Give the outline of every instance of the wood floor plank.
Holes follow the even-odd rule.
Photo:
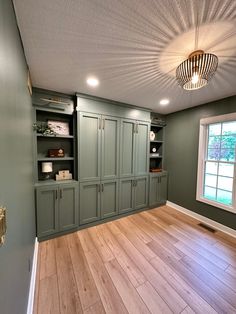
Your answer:
[[[196,262],[200,265],[207,271],[218,279],[223,283],[236,292],[236,278],[235,278],[218,267],[209,260],[205,258],[200,254],[193,250],[191,248],[180,242],[176,243],[175,246],[179,249],[187,256]]]
[[[139,296],[136,290],[129,280],[117,261],[113,260],[104,264],[112,280],[126,307],[126,308],[130,314],[145,314],[150,313],[148,309]]]
[[[127,217],[126,222],[125,220],[127,227],[129,227],[137,236],[138,237],[146,244],[150,242],[152,239],[148,234],[142,231],[143,230],[139,228],[132,220],[135,216],[139,216],[137,215],[134,215]]]
[[[229,265],[229,266],[225,271],[231,275],[232,276],[236,278],[236,268],[232,267],[234,266]]]
[[[78,313],[82,313],[82,309],[79,297],[77,286],[74,275],[72,263],[67,244],[66,235],[65,237],[61,237],[54,239],[55,245],[57,272],[58,286],[60,298],[59,299],[61,313],[65,314]]]
[[[81,302],[82,308],[84,310],[96,303],[100,301],[100,297],[98,292],[93,278],[88,265],[84,252],[78,237],[77,233],[74,233],[67,236],[67,241],[71,258],[73,269],[78,290]]]
[[[181,259],[181,261],[186,267],[199,277],[200,277],[203,282],[211,288],[213,289],[223,298],[236,309],[236,293],[231,289],[227,286],[225,285],[213,275],[211,274],[207,271],[205,269],[192,259],[187,256],[186,256]]]
[[[86,314],[104,314],[106,313],[101,301],[99,301],[88,308],[82,313]]]
[[[118,221],[117,221],[112,224],[118,226],[119,228],[126,237],[132,242],[135,247],[141,251],[143,255],[145,255],[148,260],[149,260],[155,257],[156,256],[154,252],[151,250],[149,248],[138,236],[137,233],[139,231],[134,231],[134,229],[130,227],[130,224],[122,223]]]
[[[219,252],[221,251],[215,249],[213,245],[209,245],[207,244],[203,245],[202,243],[198,243],[198,241],[193,239],[191,239],[191,235],[186,235],[183,230],[178,226],[174,225],[176,226],[171,226],[171,230],[172,229],[178,232],[178,234],[182,234],[189,243],[189,239],[190,241],[192,250],[193,249],[203,256],[207,259],[211,260],[217,266],[224,270],[229,266],[229,260],[227,256],[222,252]],[[230,260],[231,262],[231,257]]]
[[[183,314],[195,314],[195,312],[190,308],[192,307],[188,306],[180,313]]]
[[[45,277],[44,279],[40,280],[40,288],[39,293],[38,306],[37,313],[40,314],[46,314],[44,313],[51,314],[61,314],[59,304],[60,304],[59,297],[58,289],[57,276],[55,273],[54,275]]]
[[[221,295],[216,292],[213,288],[208,286],[205,282],[203,282],[201,277],[190,270],[187,266],[182,263],[182,259],[178,261],[170,255],[164,250],[160,250],[156,244],[152,242],[148,244],[150,248],[152,248],[161,259],[174,271],[191,287],[209,304],[213,308],[220,313],[229,313],[234,312],[234,307],[222,298]]]
[[[119,294],[118,293],[107,271],[101,258],[93,244],[89,234],[87,230],[82,230],[78,232],[78,235],[85,253],[86,258],[97,287],[104,308],[107,313],[112,313],[117,314],[128,313]]]
[[[40,257],[41,261],[40,266],[40,280],[46,277],[48,277],[56,274],[56,267],[55,252],[54,241],[52,241],[48,240],[41,243],[40,248]]]
[[[137,290],[139,294],[147,306],[149,310],[152,314],[157,314],[162,313],[169,314],[173,313],[168,306],[165,301],[161,298],[157,292],[149,282],[148,281],[138,287]]]
[[[116,239],[114,235],[111,230],[112,230],[112,225],[110,228],[106,225],[100,225],[99,229],[104,240],[107,244],[111,250],[113,254],[131,282],[134,286],[135,287],[140,286],[138,285],[145,283],[146,279],[142,272],[140,271],[136,265],[125,252]]]
[[[200,314],[205,313],[212,313],[216,314],[217,312],[203,299],[181,278],[178,274],[167,265],[158,257],[154,258],[150,262],[155,269],[159,272],[180,295],[186,302],[187,304],[191,305],[191,309],[196,313]]]
[[[177,239],[176,239],[171,243],[165,239],[161,238],[163,237],[161,235],[160,237],[159,228],[157,232],[155,232],[155,225],[154,227],[150,221],[149,222],[149,223],[142,218],[144,217],[139,216],[134,218],[134,222],[155,241],[166,250],[175,258],[178,260],[182,258],[183,257],[183,253],[174,246],[173,244],[177,242]],[[147,245],[149,246],[149,242]]]
[[[88,229],[88,230],[93,241],[103,261],[103,262],[107,262],[115,258],[109,247],[105,242],[103,238],[100,234],[97,227],[96,226],[94,227]]]
[[[158,293],[163,299],[174,313],[178,313],[182,311],[187,305],[186,303],[178,294],[168,283],[153,267],[145,258],[132,244],[125,236],[121,234],[117,238],[120,244],[124,249],[127,253],[129,255],[144,274],[148,280],[157,291]]]

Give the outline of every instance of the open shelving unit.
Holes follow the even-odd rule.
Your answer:
[[[164,126],[159,125],[152,123],[151,122],[151,126],[150,130],[154,132],[155,136],[154,140],[150,140],[150,156],[149,154],[150,162],[150,172],[155,172],[153,171],[159,169],[159,171],[163,170],[163,157],[164,147],[163,149],[164,143]]]
[[[73,179],[76,179],[76,165],[75,161],[76,135],[76,130],[74,108],[74,104],[72,100],[68,99],[68,104],[64,105],[65,111],[61,105],[58,109],[53,107],[51,108],[48,106],[42,106],[41,103],[37,103],[38,97],[34,103],[35,107],[34,109],[35,119],[35,123],[48,123],[48,121],[61,122],[65,122],[69,127],[69,134],[47,134],[37,133],[36,130],[34,134],[35,150],[35,182],[42,183],[48,183],[49,181],[57,183],[59,181],[55,181],[55,175],[61,170],[69,170],[72,175]],[[44,180],[44,175],[42,172],[42,162],[52,162],[53,170],[50,174],[50,180]],[[64,149],[64,157],[49,157],[49,149]]]

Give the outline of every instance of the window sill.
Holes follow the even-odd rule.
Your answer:
[[[210,205],[216,207],[230,212],[236,214],[236,210],[235,208],[231,206],[227,206],[221,203],[216,202],[202,197],[198,197],[197,195],[196,200]]]

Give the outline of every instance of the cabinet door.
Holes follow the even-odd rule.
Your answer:
[[[129,120],[123,119],[125,120],[121,120],[121,130],[120,135],[121,133],[120,144],[121,142],[120,149],[120,177],[129,177],[134,176],[134,172],[135,170],[134,166],[135,150],[135,129],[136,125],[134,121],[133,120]]]
[[[101,117],[100,115],[81,112],[79,119],[78,143],[79,147],[78,149],[79,155],[78,153],[79,165],[79,175],[80,181],[89,181],[96,180],[100,179],[101,171],[100,159],[101,151]]]
[[[114,180],[110,181],[105,181],[101,182],[101,218],[105,218],[119,214],[118,213],[118,180]]]
[[[119,213],[123,213],[128,212],[133,210],[134,194],[134,187],[133,185],[135,181],[134,182],[134,178],[123,178],[125,179],[120,179],[119,192]]]
[[[150,175],[149,186],[149,206],[155,206],[159,201],[159,188],[160,176],[154,175],[156,176]]]
[[[135,174],[136,176],[147,175],[149,172],[149,136],[150,124],[146,122],[138,122],[136,127],[136,131],[135,135],[136,139],[136,144],[135,165]]]
[[[118,177],[119,155],[119,135],[120,123],[120,119],[113,117],[106,116],[102,116],[102,168],[101,179],[115,179]]]
[[[161,203],[165,203],[167,200],[167,178],[168,180],[167,174],[160,176],[159,197],[159,202]]]
[[[96,181],[98,182],[80,183],[80,225],[92,222],[100,219],[100,181]]]
[[[47,186],[43,187],[40,187],[36,188],[36,194],[37,216],[37,235],[39,238],[41,237],[50,235],[55,233],[59,231],[58,222],[58,187],[56,186]]]
[[[148,206],[148,177],[141,177],[137,178],[136,176],[135,181],[135,188],[134,205],[134,209],[139,209],[144,208]]]
[[[77,184],[66,184],[64,185],[59,187],[59,227],[60,231],[66,230],[74,228],[78,226],[78,191]]]

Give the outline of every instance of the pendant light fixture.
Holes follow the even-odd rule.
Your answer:
[[[214,75],[217,69],[218,63],[218,59],[216,55],[208,53],[206,53],[202,50],[196,50],[189,55],[188,59],[183,62],[177,67],[176,72],[176,77],[179,84],[183,89],[188,90],[192,90],[199,89],[205,86],[210,80]]]

